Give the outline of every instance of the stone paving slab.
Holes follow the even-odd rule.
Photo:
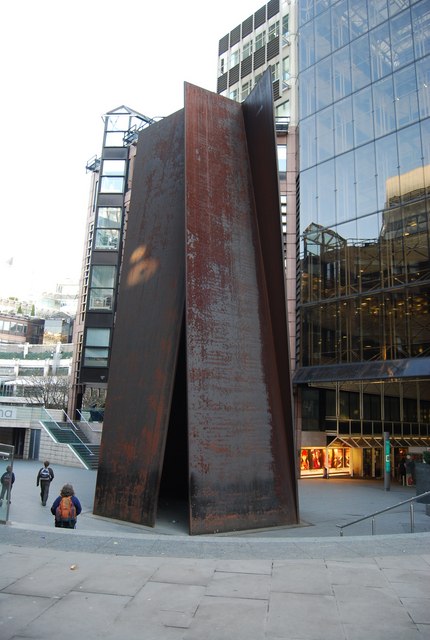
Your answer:
[[[132,640],[323,640],[368,640],[381,639],[424,640],[430,638],[430,554],[401,556],[398,567],[396,555],[343,560],[305,559],[240,560],[131,556],[80,552],[0,544],[0,565],[4,578],[0,592],[0,639],[5,640],[29,640],[83,638],[111,640],[122,637]],[[64,620],[71,611],[79,613],[75,623],[58,631],[58,620]]]
[[[379,522],[378,535],[370,536],[367,529],[346,530],[343,538],[335,525],[412,495],[410,488],[395,487],[389,496],[381,488],[381,483],[322,481],[301,483],[299,489],[307,521],[303,526],[214,536],[188,536],[185,519],[162,520],[154,530],[94,517],[91,511],[95,473],[57,467],[56,482],[72,481],[85,508],[76,531],[54,529],[51,514],[38,503],[34,477],[40,463],[17,464],[10,524],[0,526],[0,640],[100,639],[153,640],[327,640],[430,640],[430,518],[423,513],[424,505],[417,507],[418,533],[407,533],[408,513]],[[58,621],[69,617],[73,611],[73,624],[58,626]]]

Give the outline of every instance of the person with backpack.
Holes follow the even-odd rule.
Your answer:
[[[15,475],[12,470],[12,466],[8,465],[5,472],[2,475],[0,479],[1,486],[0,501],[0,508],[2,505],[6,493],[6,498],[10,504],[10,499],[12,486],[15,481]]]
[[[36,485],[38,487],[40,483],[40,494],[42,505],[46,506],[47,501],[49,493],[50,484],[54,478],[54,473],[50,465],[49,461],[45,461],[43,467],[39,471],[37,476]]]
[[[75,496],[73,486],[70,484],[65,484],[61,490],[60,494],[53,503],[51,508],[51,512],[55,517],[55,527],[74,529],[76,526],[77,516],[81,513],[82,509],[79,499]]]

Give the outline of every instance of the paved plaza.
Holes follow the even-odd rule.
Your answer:
[[[370,535],[370,520],[347,528],[341,538],[337,526],[414,496],[416,489],[393,484],[388,492],[380,482],[351,479],[308,479],[299,481],[301,526],[213,536],[188,536],[185,505],[162,504],[155,529],[95,517],[92,512],[96,472],[57,466],[48,504],[52,503],[64,483],[72,482],[84,508],[75,531],[55,530],[49,508],[41,505],[35,478],[41,463],[17,460],[14,466],[16,476],[8,525],[0,525],[0,640],[77,638],[115,640],[121,636],[127,640],[326,640],[398,640],[430,639],[430,519],[423,504],[414,506],[415,533],[410,534],[411,518],[407,504],[375,519],[375,536]]]

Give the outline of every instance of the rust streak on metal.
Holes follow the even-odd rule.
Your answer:
[[[248,154],[248,144],[241,105],[188,84],[185,103],[187,272],[186,299],[190,495],[191,510],[190,531],[194,534],[297,523],[297,515],[294,489],[289,476],[290,464],[293,468],[294,451],[287,448],[286,431],[292,428],[291,417],[285,414],[277,367],[269,295]],[[275,290],[285,304],[284,290]],[[279,201],[278,202],[279,240],[281,244]],[[282,276],[282,259],[278,266]],[[283,321],[286,326],[284,305]],[[266,100],[272,104],[270,94]]]
[[[145,130],[138,144],[119,298],[110,370],[110,377],[94,509],[97,514],[141,524],[154,525],[170,412],[175,370],[184,306],[184,221],[183,112],[179,112]]]

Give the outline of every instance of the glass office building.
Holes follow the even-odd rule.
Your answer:
[[[322,475],[325,467],[332,473],[380,477],[383,472],[383,433],[390,434],[393,468],[407,452],[418,456],[430,443],[430,328],[429,305],[430,277],[429,244],[430,137],[430,1],[420,0],[270,0],[219,40],[217,91],[228,98],[243,101],[267,68],[271,66],[275,109],[291,353],[296,409],[297,448],[302,475]],[[132,133],[153,121],[123,106],[106,115],[102,156],[89,167],[94,177],[83,266],[80,307],[75,328],[74,410],[88,387],[106,388],[128,199],[132,190]]]
[[[296,275],[296,291],[288,296],[290,321],[297,321],[291,337],[301,475],[322,475],[326,466],[330,472],[377,477],[383,474],[383,433],[390,433],[393,468],[406,453],[417,454],[430,444],[429,192],[430,180],[430,3],[426,0],[300,0],[296,3],[270,1],[220,40],[218,92],[238,100],[252,87],[264,67],[272,66],[276,118],[281,114],[278,106],[288,99],[290,121],[286,136],[278,142],[286,161],[280,168],[280,185],[287,204],[284,224],[291,241],[286,243],[286,282]],[[278,70],[289,69],[286,84],[278,84]],[[279,47],[271,37],[282,32]],[[281,169],[290,179],[287,191]]]
[[[430,399],[430,327],[429,304],[430,282],[429,240],[430,147],[430,4],[425,0],[332,1],[304,0],[298,3],[300,186],[299,208],[300,230],[300,294],[297,307],[300,329],[296,382],[300,399],[302,442],[306,442],[306,432],[325,432],[320,441],[323,455],[327,441],[349,457],[337,466],[349,466],[351,472],[375,476],[382,474],[382,433],[390,433],[395,465],[399,457],[429,445]],[[312,472],[316,446],[302,451],[302,471]]]

